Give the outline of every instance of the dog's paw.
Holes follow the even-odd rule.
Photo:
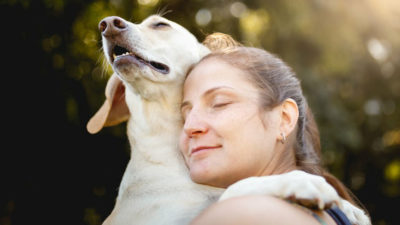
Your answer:
[[[347,217],[352,224],[357,225],[370,225],[372,224],[370,219],[363,210],[360,209],[349,202],[345,200],[341,200],[341,206],[340,208]]]
[[[259,177],[252,177],[244,179],[233,184],[223,193],[219,200],[220,201],[225,199],[247,195],[269,195],[290,200],[310,208],[315,208],[322,209],[331,207],[333,204],[340,205],[340,198],[335,189],[325,181],[323,177],[310,174],[297,170],[296,170],[291,172],[283,174]]]

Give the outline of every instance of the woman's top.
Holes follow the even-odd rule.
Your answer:
[[[339,208],[335,206],[324,211],[327,212],[329,214],[336,223],[338,225],[352,225],[352,224],[347,217]],[[327,223],[318,215],[312,210],[303,206],[297,204],[293,202],[290,202],[294,205],[297,206],[313,216],[321,225],[327,225]]]
[[[349,220],[345,214],[337,207],[334,207],[327,210],[326,211],[333,219],[338,225],[351,225],[350,221]]]

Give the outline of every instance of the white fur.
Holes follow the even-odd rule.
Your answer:
[[[123,176],[115,206],[111,214],[103,224],[124,225],[135,224],[172,225],[188,224],[199,212],[212,203],[218,200],[224,189],[196,184],[190,180],[187,168],[178,148],[178,139],[182,124],[180,109],[183,82],[187,71],[190,66],[199,60],[210,51],[199,43],[194,36],[178,24],[158,16],[151,16],[138,25],[124,21],[129,27],[117,37],[109,38],[103,38],[103,45],[107,59],[111,62],[110,50],[112,46],[111,42],[128,46],[131,50],[145,59],[162,63],[169,66],[170,70],[168,74],[162,74],[152,69],[148,66],[134,64],[121,67],[112,66],[115,72],[123,82],[125,86],[125,100],[130,112],[130,116],[127,127],[127,132],[131,147],[131,157]],[[295,197],[307,199],[315,199],[320,207],[333,202],[341,201],[336,192],[323,178],[298,171],[286,174],[257,178],[249,178],[230,186],[222,197],[223,199],[248,194],[267,194],[282,198]],[[157,30],[153,25],[161,21],[170,25]],[[355,207],[350,205],[347,210],[353,213]]]

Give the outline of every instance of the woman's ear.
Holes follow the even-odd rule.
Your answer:
[[[299,117],[299,112],[297,104],[293,99],[289,98],[287,98],[281,105],[281,119],[280,130],[281,134],[285,137],[281,137],[281,138],[288,137],[292,132],[295,128]]]

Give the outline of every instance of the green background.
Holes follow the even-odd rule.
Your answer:
[[[101,37],[97,29],[98,22],[106,16],[117,15],[133,22],[138,23],[151,14],[166,12],[165,17],[182,25],[202,41],[207,34],[218,31],[230,34],[245,45],[260,47],[278,55],[292,67],[301,79],[305,94],[314,113],[320,129],[324,162],[326,167],[350,188],[369,211],[374,224],[399,224],[400,172],[400,2],[396,0],[338,0],[334,1],[318,0],[254,0],[241,2],[228,0],[205,1],[197,0],[114,0],[110,1],[18,0],[1,0],[2,93],[3,145],[1,152],[0,224],[100,224],[112,209],[122,175],[129,158],[129,145],[126,138],[124,125],[105,129],[97,135],[89,135],[85,127],[87,122],[104,101],[104,88],[111,71],[105,62],[101,47]]]

